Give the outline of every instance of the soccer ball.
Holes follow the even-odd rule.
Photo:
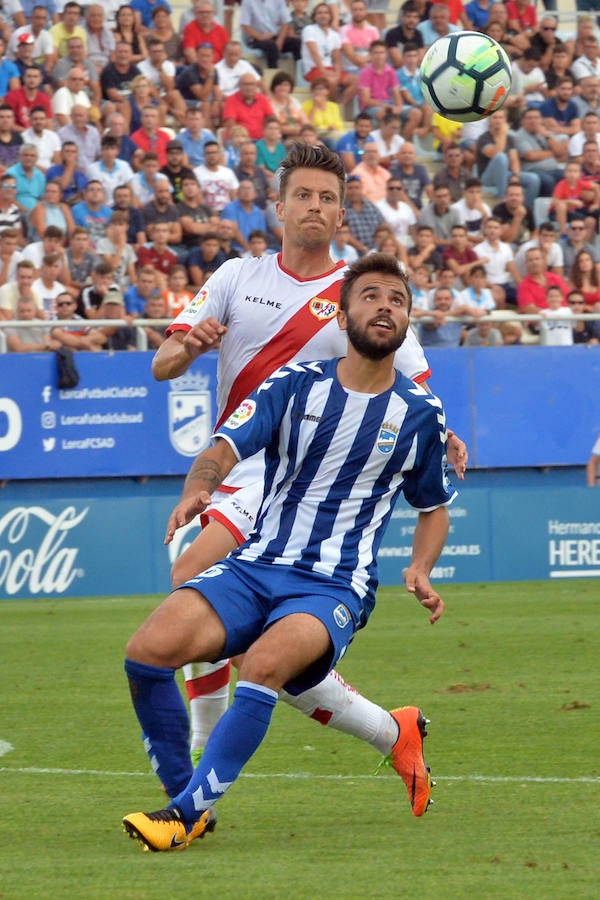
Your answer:
[[[472,122],[490,115],[502,107],[509,93],[512,81],[510,60],[505,51],[495,40],[479,32],[461,31],[438,38],[428,49],[423,59],[420,70],[422,91],[426,101],[444,117],[457,122]]]

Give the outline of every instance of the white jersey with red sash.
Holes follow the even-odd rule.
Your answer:
[[[188,331],[196,324],[211,316],[229,329],[222,340],[219,354],[217,396],[219,425],[271,372],[290,362],[318,360],[345,355],[347,338],[337,325],[340,285],[346,266],[341,262],[325,273],[314,278],[305,279],[284,268],[279,254],[263,257],[227,261],[213,274],[188,306],[176,317],[167,330],[167,335],[177,331]],[[430,373],[422,348],[409,328],[406,340],[397,353],[396,366],[403,374],[415,381],[424,381]],[[223,488],[230,491],[262,479],[264,470],[261,454],[234,467]]]

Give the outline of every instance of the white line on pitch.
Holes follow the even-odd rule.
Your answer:
[[[441,775],[435,774],[435,781],[446,781],[496,783],[513,783],[600,784],[600,776],[560,777],[522,776],[491,776],[475,774],[455,775]],[[41,774],[71,775],[80,776],[126,777],[148,777],[154,774],[150,772],[132,772],[29,767],[6,767],[0,767],[0,773]],[[304,779],[334,781],[372,780],[380,776],[374,775],[321,775],[309,773],[242,773],[240,777],[252,779]]]

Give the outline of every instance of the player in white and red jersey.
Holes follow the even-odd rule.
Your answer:
[[[220,347],[218,392],[219,424],[270,373],[285,363],[345,355],[345,340],[336,322],[341,281],[345,264],[334,265],[329,256],[330,239],[343,218],[344,172],[338,156],[324,148],[296,146],[283,163],[278,210],[283,229],[282,255],[226,262],[208,281],[191,304],[176,318],[168,330],[169,337],[154,357],[153,372],[159,380],[180,376],[202,352]],[[262,457],[256,457],[233,468],[218,497],[229,497],[206,511],[213,519],[173,567],[173,585],[177,585],[216,562],[246,539],[262,497]],[[391,714],[359,695],[333,671],[321,684],[297,697],[281,697],[317,720],[367,741],[387,756],[397,740],[398,726]],[[227,704],[229,676],[228,664],[200,665],[184,670],[192,714],[192,758],[197,758],[209,734]],[[398,352],[397,367],[412,380],[424,381],[430,373],[422,349],[410,331],[410,336]],[[463,473],[467,462],[463,443],[459,442],[457,464]]]

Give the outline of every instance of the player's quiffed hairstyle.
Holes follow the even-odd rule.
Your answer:
[[[302,168],[319,170],[333,173],[338,181],[340,197],[340,203],[343,203],[345,191],[345,170],[341,158],[337,153],[322,145],[311,146],[301,142],[297,141],[290,143],[288,152],[278,169],[279,181],[279,190],[280,200],[284,199],[289,178],[292,172]]]
[[[347,269],[342,282],[340,294],[340,306],[343,311],[347,311],[349,304],[349,297],[355,283],[360,276],[371,273],[390,275],[398,278],[404,286],[412,307],[412,294],[409,283],[408,277],[395,258],[389,254],[381,253],[373,253],[360,258]]]

